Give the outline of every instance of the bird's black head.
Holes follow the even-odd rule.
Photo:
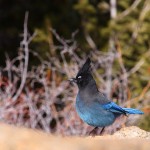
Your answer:
[[[91,71],[90,72],[91,66],[90,65],[91,61],[88,57],[86,61],[84,64],[77,74],[76,77],[71,79],[70,81],[77,83],[77,84],[79,88],[79,89],[83,89],[86,88],[89,83],[94,82],[95,84],[95,82],[92,76]]]

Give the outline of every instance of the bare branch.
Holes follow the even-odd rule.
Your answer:
[[[135,0],[131,6],[123,12],[122,13],[118,15],[119,16],[115,18],[118,20],[120,19],[123,18],[128,15],[140,4],[141,0]]]
[[[21,93],[25,84],[27,76],[28,63],[29,59],[29,44],[33,38],[34,38],[35,34],[32,34],[34,35],[28,38],[28,30],[27,26],[28,22],[28,13],[27,11],[25,15],[24,26],[23,41],[21,42],[21,46],[24,50],[24,55],[23,53],[24,59],[24,63],[22,65],[21,79],[21,83],[19,89],[18,88],[17,92],[12,98],[13,102],[14,100],[15,102]]]

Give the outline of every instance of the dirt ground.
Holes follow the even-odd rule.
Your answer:
[[[29,129],[16,127],[13,126],[0,123],[0,150],[95,150],[93,149],[103,150],[150,150],[150,133],[133,126],[124,128],[117,132],[113,135],[109,135],[92,137],[68,137],[54,136],[37,131]]]

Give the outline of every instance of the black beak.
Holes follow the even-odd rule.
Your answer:
[[[73,83],[77,83],[77,82],[76,78],[71,78],[67,81],[70,81],[71,83],[75,82]]]

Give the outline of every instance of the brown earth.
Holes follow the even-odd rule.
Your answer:
[[[109,135],[92,137],[68,137],[54,136],[37,131],[29,129],[16,127],[10,125],[6,125],[1,123],[0,126],[0,150],[95,150],[93,149],[103,150],[150,150],[150,132],[147,132],[137,127],[131,126],[133,127],[128,127],[124,128],[117,132],[113,135]]]

